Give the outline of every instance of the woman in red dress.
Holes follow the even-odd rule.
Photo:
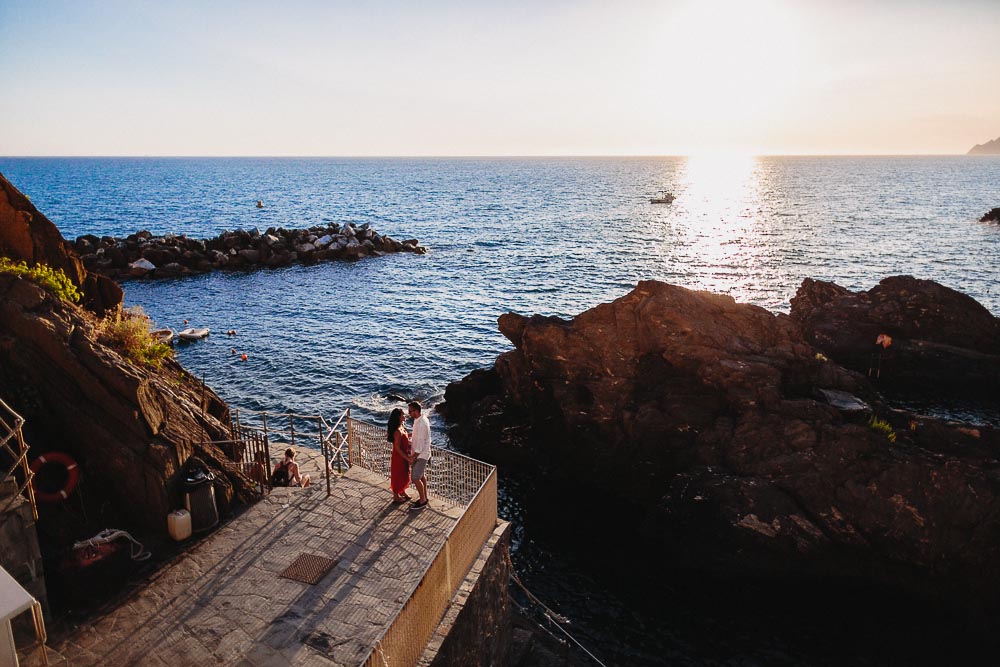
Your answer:
[[[390,487],[393,494],[393,503],[400,504],[407,501],[411,498],[406,492],[410,482],[410,469],[409,458],[411,454],[410,439],[405,429],[404,422],[405,417],[402,408],[396,408],[391,412],[387,427],[387,440],[392,443],[392,451],[390,459]]]

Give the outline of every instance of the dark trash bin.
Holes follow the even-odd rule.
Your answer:
[[[202,469],[194,469],[186,473],[184,481],[185,499],[185,506],[191,515],[192,531],[197,532],[208,530],[217,525],[219,521],[219,517],[214,490],[214,475],[209,471]]]

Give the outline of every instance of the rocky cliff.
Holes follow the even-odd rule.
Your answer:
[[[995,155],[1000,154],[1000,137],[982,144],[977,144],[968,151],[967,155]]]
[[[455,442],[488,459],[532,471],[534,494],[554,493],[556,512],[568,510],[565,499],[581,497],[589,524],[607,545],[626,544],[615,567],[626,569],[648,559],[664,568],[668,562],[783,578],[837,575],[927,591],[996,595],[1000,590],[1000,463],[997,459],[1000,436],[994,430],[947,424],[887,408],[866,376],[840,366],[810,343],[796,320],[717,295],[649,281],[612,303],[600,305],[570,320],[508,313],[499,319],[500,330],[515,346],[493,365],[447,387],[446,412]],[[995,340],[976,341],[988,349]],[[886,423],[868,423],[873,415]]]
[[[57,227],[0,173],[0,256],[5,256],[17,261],[24,261],[29,264],[43,263],[55,269],[61,269],[83,293],[82,305],[99,315],[117,310],[122,303],[123,295],[121,288],[110,279],[87,271],[80,257],[63,238]]]
[[[902,395],[924,394],[957,395],[994,404],[1000,403],[1000,320],[971,297],[929,280],[921,280],[908,276],[898,276],[885,279],[869,291],[852,292],[833,283],[806,279],[791,302],[790,316],[802,326],[806,340],[841,365],[865,374],[884,391]],[[882,335],[884,344],[876,344]]]
[[[169,357],[157,369],[131,360],[101,335],[98,314],[120,308],[122,292],[111,280],[89,274],[55,227],[10,184],[0,176],[0,254],[61,269],[83,290],[86,309],[60,299],[34,283],[12,275],[0,274],[0,396],[26,419],[25,432],[32,459],[47,451],[67,452],[82,468],[81,494],[109,502],[135,526],[163,534],[166,514],[180,505],[179,471],[191,455],[198,455],[216,474],[216,492],[224,511],[233,500],[250,500],[250,485],[244,477],[226,471],[224,453],[209,441],[228,439],[228,406]]]

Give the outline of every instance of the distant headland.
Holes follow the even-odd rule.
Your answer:
[[[999,137],[983,144],[977,144],[966,153],[969,155],[1000,155],[1000,137]]]

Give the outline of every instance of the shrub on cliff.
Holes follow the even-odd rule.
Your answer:
[[[53,269],[45,264],[37,264],[30,267],[23,261],[15,262],[6,257],[0,257],[0,273],[15,275],[34,282],[60,299],[75,303],[80,301],[81,295],[77,288],[61,269]]]
[[[141,307],[135,306],[109,316],[101,322],[99,331],[103,341],[121,351],[126,358],[137,364],[158,367],[163,359],[173,355],[172,347],[156,340],[150,333],[150,320]]]

